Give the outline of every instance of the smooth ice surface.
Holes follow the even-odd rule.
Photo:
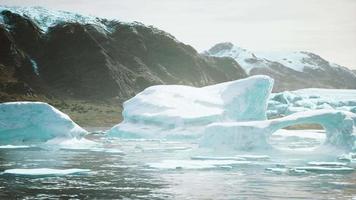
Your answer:
[[[307,89],[304,89],[292,91],[288,91],[277,93],[272,93],[268,102],[267,114],[269,118],[273,118],[283,116],[302,111],[324,109],[333,109],[337,110],[348,111],[356,113],[356,90],[342,89],[328,89],[311,88]]]
[[[65,114],[48,104],[40,102],[13,102],[9,103],[0,103],[0,144],[17,144],[39,142],[45,142],[51,139],[58,138],[79,138],[87,133],[86,131],[76,124]]]
[[[4,171],[3,173],[6,174],[20,175],[33,176],[59,176],[63,175],[80,174],[87,173],[91,171],[88,169],[60,169],[42,168],[36,168],[34,169],[9,169]]]
[[[260,121],[238,122],[231,122],[213,123],[206,128],[200,144],[204,147],[212,147],[218,149],[223,148],[241,150],[266,149],[271,148],[269,141],[269,137],[278,130],[292,125],[305,124],[319,124],[324,127],[326,134],[325,144],[335,146],[349,150],[355,147],[356,129],[356,114],[347,111],[325,110],[316,110],[312,111],[300,112],[282,118]]]
[[[248,78],[199,88],[179,85],[164,85],[150,87],[124,103],[123,117],[124,121],[108,131],[110,136],[133,138],[150,137],[188,137],[192,135],[199,135],[202,130],[205,126],[214,122],[233,121],[239,121],[262,120],[266,119],[266,104],[273,85],[273,80],[266,76],[253,76]]]

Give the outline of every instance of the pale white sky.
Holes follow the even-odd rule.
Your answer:
[[[314,52],[331,61],[356,70],[356,0],[0,0],[0,5],[35,6],[41,6],[53,9],[65,10],[125,21],[139,21],[149,25],[153,25],[170,33],[183,42],[191,45],[199,51],[205,50],[219,42],[229,41],[249,50],[256,51],[302,50]]]

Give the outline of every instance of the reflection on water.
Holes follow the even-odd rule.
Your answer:
[[[0,199],[56,199],[60,198],[69,199],[119,199],[123,198],[134,199],[285,199],[289,198],[300,199],[351,199],[356,193],[356,173],[314,173],[310,172],[300,173],[292,173],[286,169],[300,166],[304,166],[311,161],[336,161],[336,155],[322,152],[314,153],[310,152],[286,153],[275,151],[257,153],[261,155],[268,155],[259,160],[258,157],[246,156],[247,152],[219,152],[206,149],[200,149],[196,143],[189,141],[176,142],[172,141],[146,140],[109,140],[96,138],[97,147],[83,148],[53,148],[53,146],[46,146],[22,148],[0,148],[0,171],[17,168],[90,169],[91,173],[79,175],[53,176],[18,176],[6,174],[0,175]],[[316,140],[304,140],[296,135],[293,141],[290,135],[282,135],[285,139],[278,137],[274,142],[282,147],[295,146],[309,147],[316,144]],[[190,158],[199,156],[200,160]],[[276,170],[266,170],[268,167]],[[240,159],[231,160],[236,157]]]

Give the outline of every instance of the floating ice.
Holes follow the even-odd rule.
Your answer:
[[[191,159],[194,160],[232,160],[245,161],[246,159],[240,157],[234,156],[192,156]]]
[[[315,161],[311,162],[308,162],[308,165],[313,166],[347,166],[347,164],[342,162],[320,162]]]
[[[90,172],[90,170],[88,169],[60,169],[42,168],[37,168],[33,169],[9,169],[4,171],[3,174],[21,175],[28,176],[58,176],[65,175],[84,174]]]
[[[323,126],[326,132],[326,137],[325,144],[333,145],[345,149],[352,149],[355,143],[356,127],[355,129],[356,121],[356,115],[347,111],[325,110],[316,110],[314,111],[309,111],[297,113],[281,118],[271,120],[242,122],[226,122],[214,123],[208,126],[201,141],[201,146],[205,147],[222,148],[226,148],[240,150],[247,150],[271,148],[269,141],[270,136],[279,129],[293,125],[304,124],[319,124]]]
[[[311,172],[322,173],[346,173],[353,172],[354,170],[353,168],[347,167],[334,167],[316,166],[308,166],[304,167],[297,167],[294,169],[299,170],[303,170]]]
[[[80,137],[87,133],[87,132],[76,124],[65,114],[45,103],[37,102],[13,102],[9,103],[0,103],[0,144],[17,144],[39,142],[44,142],[54,138],[71,138]]]
[[[293,91],[288,91],[277,93],[272,94],[268,102],[268,107],[267,114],[269,118],[273,118],[281,116],[285,116],[294,113],[302,111],[324,109],[333,109],[337,110],[348,111],[356,113],[356,90],[340,89],[323,89],[311,88],[309,89],[304,89]]]
[[[74,138],[70,139],[54,138],[56,139],[49,140],[46,144],[54,147],[66,150],[90,150],[99,146],[101,146],[102,145],[98,143],[84,138]]]
[[[272,147],[269,143],[269,137],[278,130],[292,125],[305,124],[320,124],[326,131],[326,138],[325,143],[347,149],[353,149],[355,138],[356,114],[346,111],[327,109],[304,111],[309,109],[295,109],[299,112],[285,117],[270,120],[266,120],[266,107],[273,84],[273,80],[267,76],[252,76],[248,78],[200,88],[174,85],[150,87],[124,103],[123,122],[115,126],[107,132],[110,137],[133,138],[163,138],[167,139],[176,138],[201,138],[199,146],[220,149],[225,148],[239,150],[267,149]],[[286,97],[278,94],[271,99],[277,106],[281,101],[288,108],[289,103],[303,100],[303,98],[290,93],[285,93]]]
[[[148,163],[147,165],[152,168],[163,169],[210,169],[229,166],[232,167],[233,165],[250,164],[250,162],[248,161],[227,160],[226,160],[163,160],[163,161],[155,163]]]
[[[90,151],[97,152],[102,152],[107,153],[118,154],[122,155],[125,154],[122,150],[118,149],[110,148],[94,148],[90,149]]]
[[[270,158],[269,156],[265,155],[238,155],[236,156],[194,156],[190,158],[193,160],[230,160],[247,161],[262,161],[269,160]]]
[[[200,88],[178,85],[154,86],[150,87],[124,103],[123,117],[124,121],[108,131],[109,136],[128,138],[172,138],[199,137],[205,126],[214,122],[225,121],[239,121],[262,120],[266,119],[266,103],[272,88],[273,80],[266,76],[255,76],[244,79]]]
[[[25,148],[29,148],[32,146],[22,145],[0,145],[0,149],[20,149]]]

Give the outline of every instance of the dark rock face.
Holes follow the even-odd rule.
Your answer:
[[[123,101],[149,86],[159,84],[184,84],[196,86],[201,86],[246,77],[245,73],[235,60],[228,58],[215,58],[201,55],[190,46],[179,42],[172,36],[160,30],[137,23],[131,24],[126,24],[114,21],[102,21],[112,28],[110,32],[94,24],[84,24],[63,22],[49,28],[47,32],[42,32],[40,28],[29,18],[15,14],[9,11],[4,11],[0,14],[4,17],[5,25],[0,27],[0,63],[11,79],[23,82],[30,90],[29,94],[39,92],[63,98],[96,99],[117,98]],[[21,92],[21,87],[16,86],[14,90]],[[37,76],[34,61],[39,72]],[[4,87],[0,87],[0,90],[5,91]]]

